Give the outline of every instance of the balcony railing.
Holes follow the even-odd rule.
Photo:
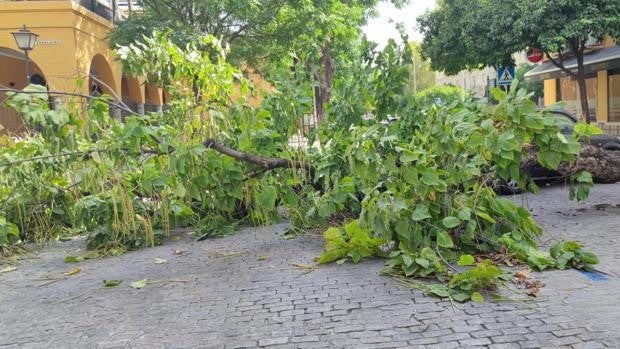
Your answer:
[[[76,3],[103,18],[111,22],[115,22],[126,17],[125,14],[125,10],[123,6],[127,7],[127,0],[70,0],[75,3]],[[0,2],[18,2],[16,1],[25,2],[29,2],[50,1],[52,0],[0,0]],[[139,11],[142,7],[136,6]],[[132,2],[133,5],[136,2]]]
[[[121,13],[117,5],[117,0],[71,0],[74,2],[102,17],[112,22],[121,19]]]

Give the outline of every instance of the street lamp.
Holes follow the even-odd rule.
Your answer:
[[[37,41],[38,35],[32,32],[26,28],[26,25],[23,25],[22,29],[16,32],[10,33],[13,35],[17,45],[20,49],[24,51],[26,58],[25,62],[26,66],[26,70],[27,84],[31,83],[30,82],[30,65],[28,52],[33,49]]]

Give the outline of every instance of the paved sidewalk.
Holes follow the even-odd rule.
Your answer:
[[[615,276],[606,281],[593,281],[577,271],[553,271],[534,275],[545,281],[541,299],[534,303],[464,304],[453,310],[451,304],[402,287],[389,278],[378,275],[384,261],[374,259],[360,264],[328,265],[309,271],[291,264],[310,265],[321,250],[322,239],[308,236],[286,241],[276,234],[286,229],[284,224],[258,229],[248,229],[226,238],[196,242],[185,236],[162,246],[115,257],[72,264],[63,263],[64,256],[81,253],[82,242],[63,243],[48,247],[35,258],[24,261],[16,271],[0,274],[0,348],[255,348],[458,348],[462,347],[517,348],[564,347],[583,348],[620,347],[620,281]],[[598,185],[586,204],[569,203],[567,190],[560,187],[545,188],[540,196],[528,196],[530,207],[549,232],[545,240],[554,237],[577,239],[596,252],[602,260],[599,269],[620,276],[620,207],[620,185]],[[39,280],[48,277],[58,277],[76,266],[83,268],[81,273],[53,282]],[[128,287],[131,282],[146,278],[157,282],[139,290]],[[121,279],[123,284],[114,288],[102,288],[102,279]],[[612,204],[603,210],[596,210],[595,204]],[[166,259],[167,263],[155,264],[156,257]]]

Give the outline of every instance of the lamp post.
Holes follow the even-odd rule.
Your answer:
[[[13,35],[17,45],[20,49],[24,51],[26,57],[25,62],[26,66],[26,70],[27,84],[31,83],[30,82],[30,72],[29,51],[33,49],[37,41],[38,35],[32,32],[26,28],[26,25],[24,25],[19,31],[10,33]]]

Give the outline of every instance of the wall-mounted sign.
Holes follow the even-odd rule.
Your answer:
[[[62,42],[61,40],[53,39],[47,39],[45,40],[39,39],[36,44],[37,45],[58,45],[62,44]]]

